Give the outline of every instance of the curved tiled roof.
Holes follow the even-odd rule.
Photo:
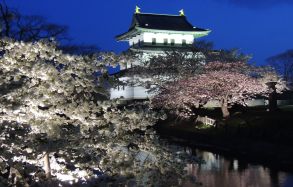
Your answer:
[[[154,14],[150,14],[140,13],[138,14],[134,14],[133,18],[132,23],[129,29],[130,30],[137,26],[143,28],[151,29],[164,30],[185,31],[207,31],[209,30],[193,27],[187,20],[185,16],[174,15]]]
[[[120,41],[123,39],[131,37],[136,35],[143,30],[160,31],[160,30],[164,32],[168,31],[169,32],[179,33],[186,32],[197,33],[199,37],[207,35],[210,31],[211,30],[194,27],[191,23],[190,24],[185,16],[177,15],[156,14],[146,13],[137,13],[133,15],[132,22],[127,32],[124,33],[116,36],[116,40]]]

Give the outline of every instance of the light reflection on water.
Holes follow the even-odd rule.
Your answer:
[[[293,174],[278,171],[264,167],[260,165],[254,165],[244,161],[238,160],[234,158],[228,158],[211,152],[198,150],[197,149],[193,150],[189,149],[188,151],[195,156],[200,157],[206,162],[202,164],[188,164],[186,168],[188,175],[193,176],[205,187],[293,187]],[[183,186],[190,187],[198,186],[188,180],[183,182]]]

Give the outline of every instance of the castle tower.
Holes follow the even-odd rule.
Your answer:
[[[198,28],[189,23],[185,15],[183,10],[181,10],[179,15],[154,14],[148,13],[141,13],[139,7],[136,7],[135,13],[134,13],[131,24],[127,32],[116,36],[116,40],[120,42],[128,42],[131,51],[139,52],[140,58],[139,62],[131,62],[132,64],[127,64],[124,67],[120,66],[120,70],[130,68],[134,65],[142,65],[144,60],[149,60],[153,56],[166,55],[165,51],[183,51],[189,53],[193,53],[194,41],[198,38],[208,35],[211,31],[207,29]],[[126,99],[144,99],[149,98],[148,89],[141,86],[127,86],[122,89],[111,89],[111,98],[118,98],[122,97]],[[121,81],[128,81],[133,79],[133,77],[119,77]],[[202,53],[196,53],[200,58],[204,57]]]

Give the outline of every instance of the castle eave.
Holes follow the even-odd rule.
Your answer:
[[[134,37],[140,33],[141,32],[137,29],[135,28],[131,30],[122,34],[118,35],[115,37],[117,41],[127,41],[133,37]]]
[[[133,37],[134,37],[139,34],[144,32],[159,33],[176,34],[185,34],[194,35],[195,39],[196,38],[202,37],[208,35],[211,31],[212,30],[204,29],[194,28],[194,30],[187,31],[173,30],[166,30],[152,29],[140,27],[136,27],[124,33],[115,37],[117,41],[127,41]]]

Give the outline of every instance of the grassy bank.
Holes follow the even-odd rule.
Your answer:
[[[268,112],[264,107],[256,107],[244,109],[235,108],[231,110],[231,117],[226,120],[222,120],[220,110],[216,109],[209,109],[198,111],[202,115],[206,115],[217,120],[217,127],[209,127],[201,124],[197,124],[193,121],[183,121],[177,120],[173,117],[168,118],[168,120],[157,123],[157,129],[161,135],[173,139],[178,138],[186,144],[198,146],[204,148],[211,149],[247,158],[247,159],[260,161],[262,163],[288,170],[293,170],[293,106],[286,106],[275,112]]]

